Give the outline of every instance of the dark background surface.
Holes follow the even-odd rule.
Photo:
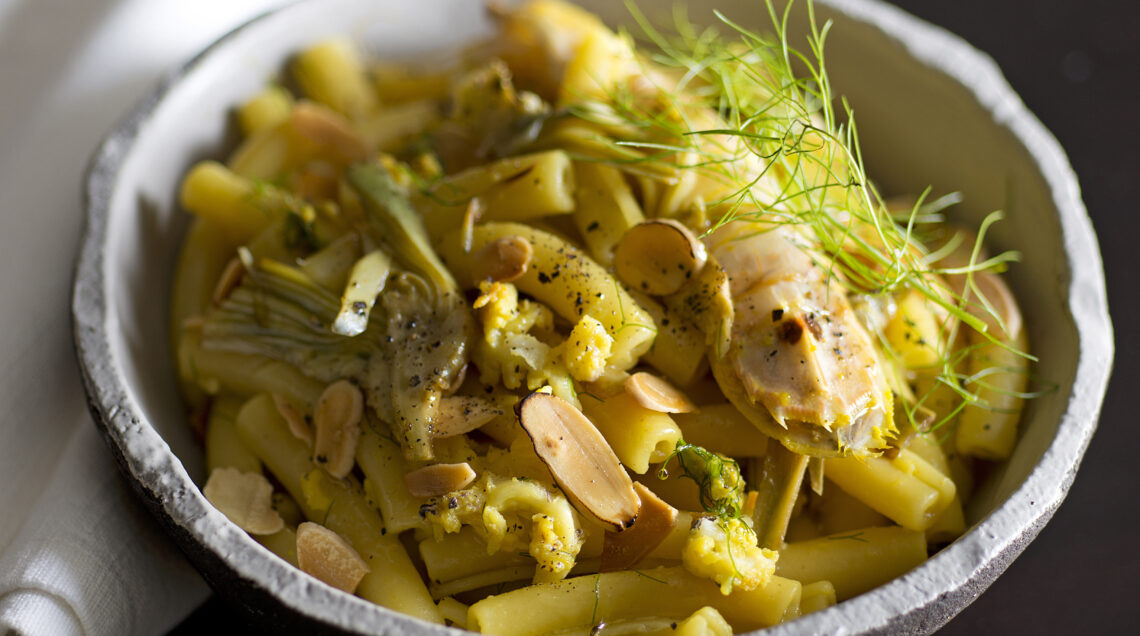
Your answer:
[[[1140,295],[1134,291],[1140,245],[1140,123],[1140,2],[1129,0],[896,0],[893,4],[956,33],[994,58],[1028,107],[1062,143],[1080,179],[1085,202],[1099,237],[1106,272],[1117,347],[1115,370],[1098,429],[1067,500],[1039,536],[990,589],[942,630],[941,634],[1140,634],[1140,493],[1137,489],[1140,460],[1140,429],[1127,395],[1140,387],[1139,353]],[[244,623],[214,597],[175,630],[175,634],[196,634]]]
[[[1136,531],[1140,524],[1140,493],[1138,489],[1140,431],[1128,395],[1140,387],[1140,364],[1137,360],[1140,296],[1136,290],[1140,183],[1140,3],[1134,1],[930,0],[897,0],[893,3],[920,17],[953,31],[995,59],[1013,88],[1064,147],[1081,181],[1083,197],[1099,238],[1106,273],[1117,351],[1113,377],[1097,430],[1067,500],[1039,536],[986,593],[946,626],[941,634],[1140,634],[1140,546]]]

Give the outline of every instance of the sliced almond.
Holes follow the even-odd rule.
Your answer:
[[[244,473],[235,468],[228,467],[214,469],[203,489],[203,493],[208,501],[237,525],[250,534],[263,535],[272,534],[284,528],[284,522],[272,505],[273,487],[263,475],[255,473]]]
[[[644,408],[663,413],[687,413],[697,411],[696,406],[679,390],[666,380],[647,372],[637,372],[628,377],[624,383],[625,391]]]
[[[451,396],[440,400],[437,416],[433,431],[433,437],[437,439],[452,437],[466,433],[479,428],[496,417],[503,414],[503,410],[497,408],[488,400],[475,396]]]
[[[687,227],[673,219],[653,219],[634,226],[624,234],[616,247],[614,255],[614,268],[619,278],[629,286],[654,295],[668,295],[676,292],[702,269],[707,259],[707,249]]]
[[[490,280],[498,282],[508,282],[518,279],[526,273],[533,258],[533,247],[526,238],[518,236],[508,236],[499,238],[484,245],[475,256],[472,275],[474,280]]]
[[[354,464],[355,452],[360,433],[360,424],[363,414],[363,397],[358,387],[346,380],[340,380],[328,386],[319,399],[314,416],[315,430],[315,438],[313,447],[314,461],[323,467],[331,475],[337,478],[342,478],[348,475]]]
[[[653,551],[672,531],[676,524],[678,511],[660,499],[656,494],[643,484],[636,482],[632,485],[640,500],[640,511],[635,524],[624,532],[617,533],[609,532],[604,533],[603,549],[601,557],[601,572],[629,569]]]
[[[537,392],[531,394],[519,402],[516,409],[521,425],[531,439],[536,453],[549,469],[560,487],[576,504],[579,510],[589,514],[616,531],[631,527],[637,519],[640,503],[629,476],[604,438],[588,418],[572,405],[551,394]]]
[[[212,295],[212,301],[214,305],[219,305],[227,299],[230,295],[240,284],[244,276],[245,269],[239,258],[233,257],[227,264],[215,285]]]
[[[279,414],[286,422],[291,433],[298,439],[304,442],[311,449],[313,445],[313,432],[304,412],[289,399],[275,392],[271,397]]]
[[[331,586],[351,594],[370,569],[351,544],[338,534],[319,524],[311,522],[304,522],[298,526],[296,534],[297,562],[300,569]]]
[[[405,474],[404,479],[410,494],[417,497],[432,497],[446,494],[463,488],[470,484],[476,478],[476,472],[465,462],[452,464],[435,464],[423,467]]]
[[[296,133],[309,140],[331,149],[344,160],[359,161],[367,158],[368,150],[366,145],[352,125],[344,116],[329,108],[312,102],[303,101],[296,104],[290,113],[289,124]]]

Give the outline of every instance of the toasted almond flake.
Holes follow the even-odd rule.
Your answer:
[[[300,569],[331,586],[351,594],[370,569],[350,543],[338,534],[319,524],[312,522],[304,522],[298,526],[296,534],[297,562]]]
[[[344,159],[351,161],[359,161],[367,158],[368,150],[365,143],[349,121],[344,116],[329,108],[312,102],[303,101],[296,104],[290,113],[289,124],[296,133],[309,140],[330,148]]]
[[[635,524],[623,533],[605,532],[601,560],[601,572],[629,569],[654,550],[672,531],[676,524],[678,511],[662,500],[646,486],[638,482],[634,482],[633,487],[640,500],[640,510]]]
[[[533,247],[526,238],[518,236],[505,236],[490,242],[481,248],[474,259],[474,270],[472,274],[474,280],[490,280],[498,282],[508,282],[518,279],[526,273],[533,258]]]
[[[411,471],[403,476],[410,494],[417,497],[432,497],[446,494],[465,487],[475,480],[476,474],[467,462],[451,464],[434,464]]]
[[[637,372],[628,377],[624,383],[625,391],[639,404],[647,409],[663,413],[689,413],[697,410],[695,405],[679,390],[664,379],[647,372]]]
[[[312,429],[302,410],[289,399],[275,392],[271,397],[279,414],[286,422],[291,433],[298,439],[304,442],[311,449],[314,442]]]
[[[255,473],[244,473],[234,467],[214,468],[202,491],[208,501],[237,525],[250,534],[263,535],[273,534],[284,527],[283,519],[272,506],[273,487],[263,475]]]
[[[433,437],[439,439],[465,434],[482,426],[496,417],[503,414],[502,410],[497,408],[488,400],[475,396],[451,396],[440,400],[436,421],[433,430]]]
[[[619,279],[632,287],[653,295],[666,295],[676,292],[702,269],[707,259],[707,249],[687,227],[673,219],[652,219],[641,223],[629,229],[617,244],[614,254],[614,267]]]
[[[229,260],[218,280],[215,285],[212,295],[212,301],[214,305],[219,305],[227,299],[234,289],[236,289],[244,277],[245,269],[240,259],[234,257]]]
[[[342,478],[348,475],[354,464],[356,447],[360,434],[360,424],[363,414],[363,397],[358,387],[346,380],[340,380],[328,386],[319,399],[314,416],[315,430],[315,438],[313,448],[314,461],[323,467],[331,475],[337,478]]]
[[[558,484],[580,511],[587,513],[617,532],[633,525],[638,515],[640,502],[629,476],[604,438],[588,418],[572,405],[551,394],[536,391],[520,401],[516,407],[520,422],[530,438],[537,454],[550,470]]]

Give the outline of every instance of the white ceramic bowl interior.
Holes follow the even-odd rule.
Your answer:
[[[1015,96],[991,61],[951,34],[873,0],[817,1],[820,17],[835,19],[826,54],[835,92],[847,96],[854,107],[869,173],[889,193],[917,193],[929,184],[938,192],[961,191],[965,198],[954,219],[975,226],[990,210],[1005,209],[1007,216],[989,235],[993,249],[1019,249],[1023,261],[1008,275],[1027,317],[1034,352],[1042,360],[1035,370],[1038,385],[1056,387],[1028,405],[1015,457],[987,477],[967,511],[974,530],[909,574],[867,594],[774,630],[779,633],[931,631],[944,623],[985,588],[1032,539],[1065,496],[1095,425],[1111,361],[1112,346],[1099,253],[1073,174],[1059,146]],[[330,35],[348,34],[376,55],[408,59],[450,51],[492,31],[481,3],[469,0],[309,0],[266,15],[226,37],[168,79],[113,132],[94,158],[87,186],[88,226],[76,272],[74,315],[77,347],[93,411],[130,478],[212,584],[258,604],[281,605],[256,609],[276,621],[293,614],[349,631],[442,631],[340,593],[294,571],[215,512],[194,486],[204,480],[202,453],[189,432],[173,382],[166,330],[169,289],[174,260],[187,220],[175,203],[180,178],[197,159],[222,156],[232,138],[230,109],[279,74],[291,53]],[[717,0],[721,11],[747,25],[764,26],[763,4],[752,0]],[[621,3],[596,0],[581,2],[615,24],[629,21]],[[672,0],[639,3],[651,15],[668,13]],[[711,21],[711,10],[691,8],[693,20]]]

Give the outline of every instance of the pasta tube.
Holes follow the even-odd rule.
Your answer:
[[[626,231],[644,220],[644,215],[625,180],[617,169],[600,163],[580,161],[573,164],[577,187],[575,191],[576,206],[573,212],[573,219],[577,228],[592,256],[597,262],[607,267],[612,264],[614,248]]]
[[[294,103],[294,99],[289,91],[279,85],[272,85],[264,89],[256,95],[245,102],[238,110],[238,119],[240,127],[244,135],[249,136],[259,131],[271,128],[285,121],[288,117]]]
[[[624,466],[639,474],[646,474],[650,463],[660,463],[668,457],[681,437],[681,432],[669,414],[653,411],[642,406],[629,394],[623,393],[601,400],[587,394],[580,395],[584,414],[595,424]]]
[[[897,458],[874,457],[864,460],[853,458],[830,458],[825,461],[825,475],[846,492],[908,529],[921,531],[930,527],[938,516],[952,501],[956,493],[954,482],[909,450],[903,450]]]
[[[286,212],[283,199],[270,189],[264,192],[260,191],[252,181],[213,161],[203,161],[193,167],[183,180],[180,191],[180,205],[199,218],[209,219],[224,235],[227,244],[236,245],[245,243]]]
[[[419,507],[424,501],[410,495],[403,476],[414,467],[404,458],[401,447],[394,439],[381,434],[374,428],[379,425],[369,416],[362,429],[356,452],[356,460],[365,476],[365,489],[381,511],[388,530],[398,534],[406,530],[423,527],[424,523],[419,514]]]
[[[750,592],[739,590],[727,596],[721,594],[715,583],[693,576],[680,566],[642,571],[624,571],[581,576],[555,583],[535,585],[486,598],[472,605],[468,615],[468,629],[508,636],[540,635],[570,629],[589,630],[599,623],[647,617],[668,617],[683,619],[704,606],[711,606],[735,626],[743,630],[759,629],[780,623],[790,613],[797,614],[802,586],[798,582],[776,576],[764,587]]]
[[[759,544],[762,547],[778,550],[782,547],[784,539],[808,464],[808,457],[789,451],[781,445],[775,445],[763,459],[758,483],[754,484],[759,494],[752,515]]]
[[[490,221],[520,221],[567,213],[574,209],[574,172],[568,154],[559,150],[507,158],[487,165],[474,167],[444,178],[432,186],[429,192],[414,202],[423,217],[425,227],[431,236],[440,237],[460,225],[471,199],[477,196],[482,206],[481,218]]]
[[[275,554],[295,567],[299,567],[297,558],[296,537],[296,531],[289,527],[285,527],[277,532],[269,535],[250,535],[256,540]]]
[[[684,439],[688,442],[715,452],[735,457],[764,457],[768,451],[770,438],[763,434],[730,403],[701,405],[698,411],[690,413],[678,413],[673,416],[682,431]]]
[[[858,595],[905,573],[926,559],[926,541],[923,533],[896,527],[875,527],[806,541],[789,543],[780,552],[775,574],[805,583],[828,581],[833,585],[836,598],[841,601]]]
[[[292,67],[293,75],[307,96],[351,118],[357,118],[376,109],[378,100],[351,43],[341,38],[319,44],[304,51],[295,59]]]
[[[172,338],[172,350],[176,350],[177,340],[182,331],[184,321],[193,316],[201,316],[210,305],[215,286],[232,255],[235,246],[228,241],[224,228],[206,219],[196,218],[191,223],[177,263],[172,290],[170,323]]]
[[[841,534],[869,527],[889,526],[893,523],[886,517],[840,488],[832,487],[825,489],[823,496],[819,499],[817,508],[821,534],[826,535]]]
[[[676,313],[648,296],[631,290],[631,294],[639,305],[651,316],[658,330],[653,346],[643,357],[644,361],[658,370],[674,383],[681,386],[692,385],[708,371],[705,340],[704,336],[698,328]]]
[[[211,406],[206,431],[206,461],[207,473],[212,473],[214,469],[230,467],[238,469],[242,472],[260,474],[262,470],[260,459],[246,448],[238,435],[235,424],[235,419],[243,401],[233,396],[223,396],[214,400]]]
[[[801,615],[804,615],[827,608],[836,604],[837,600],[835,587],[829,581],[823,580],[804,585],[803,588],[800,606]]]
[[[463,286],[472,287],[474,282],[468,278],[474,270],[473,256],[485,245],[500,238],[519,237],[526,239],[533,248],[533,260],[526,272],[513,282],[519,290],[529,294],[574,324],[585,314],[601,322],[614,339],[606,369],[621,371],[630,369],[653,343],[657,330],[653,320],[607,272],[580,250],[552,234],[529,226],[515,223],[488,223],[473,229],[470,251],[464,251],[461,233],[455,232],[448,235],[440,246],[440,254]]]
[[[356,591],[362,598],[430,622],[443,623],[442,618],[424,583],[402,545],[394,534],[388,534],[379,515],[368,503],[363,494],[348,481],[335,479],[310,461],[308,448],[300,441],[292,437],[269,396],[262,394],[253,398],[243,406],[237,417],[238,431],[243,441],[263,462],[300,505],[305,515],[346,538],[371,568],[360,583]]]
[[[534,561],[520,554],[508,551],[499,551],[493,554],[488,554],[486,541],[481,538],[469,527],[465,527],[457,533],[447,534],[439,539],[429,538],[419,543],[419,550],[430,580],[437,584],[467,577],[486,571],[524,565],[530,565],[529,577],[533,575]]]
[[[974,388],[981,404],[966,405],[961,414],[956,435],[957,449],[964,454],[990,460],[1009,459],[1017,438],[1017,424],[1020,418],[1028,377],[1028,358],[1003,346],[983,340],[981,335],[971,339],[977,348],[970,353],[970,371],[978,380]],[[1017,338],[1008,344],[1019,351],[1026,351],[1029,345],[1023,328]]]

